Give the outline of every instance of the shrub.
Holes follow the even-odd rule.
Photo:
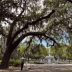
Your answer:
[[[20,66],[21,62],[21,60],[9,60],[9,66]]]
[[[42,62],[33,62],[36,64],[45,64]]]
[[[21,65],[21,61],[17,60],[15,60],[13,66],[16,66],[14,67],[19,66]]]
[[[9,66],[20,66],[21,62],[21,60],[9,60]],[[1,61],[0,59],[0,65],[1,63],[2,59]]]
[[[34,62],[32,61],[29,62],[30,64],[34,64]]]
[[[12,66],[13,65],[15,60],[9,60],[9,66]]]

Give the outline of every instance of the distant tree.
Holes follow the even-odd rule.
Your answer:
[[[30,44],[30,46],[26,52],[25,48],[26,50],[26,47],[21,47],[18,49],[16,50],[20,51],[20,54],[26,58],[28,58],[28,62],[29,60],[29,58],[34,59],[39,59],[43,54],[44,56],[48,55],[48,52],[46,48],[45,47],[45,46],[37,44],[33,45],[34,44]]]
[[[69,59],[69,64],[71,59],[72,61],[72,47],[69,45],[68,45],[66,50],[67,54],[67,58]]]
[[[66,49],[67,51],[67,45],[64,43],[59,43],[60,45],[59,49],[58,46],[51,47],[52,56],[53,54],[54,56],[57,55],[62,59],[66,59],[67,58],[67,54]]]

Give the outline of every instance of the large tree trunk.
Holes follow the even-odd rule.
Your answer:
[[[8,67],[9,60],[11,55],[13,51],[12,49],[7,48],[3,57],[0,67],[0,69],[7,69]]]

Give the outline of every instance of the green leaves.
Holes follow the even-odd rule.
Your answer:
[[[16,50],[22,52],[20,53],[25,52],[23,51],[27,48],[25,47],[21,47]]]
[[[71,60],[72,56],[72,47],[69,45],[68,45],[66,50],[67,54],[67,58],[70,58]]]
[[[27,50],[27,51],[24,52],[24,49],[25,51],[26,47],[21,47],[16,50],[19,51],[20,54],[24,54],[27,58],[28,54],[31,58],[38,58],[43,55],[46,55],[44,56],[48,55],[48,51],[45,47],[45,46],[37,44],[32,45],[34,44],[30,44],[30,46]]]
[[[60,43],[60,48],[59,46],[55,46],[51,48],[51,51],[53,55],[59,55],[61,57],[59,58],[63,58],[61,59],[68,57],[66,56],[67,54],[66,53],[67,45],[63,44],[65,43]]]

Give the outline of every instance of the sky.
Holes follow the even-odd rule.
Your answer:
[[[68,40],[66,40],[65,36],[62,41],[61,39],[59,42],[59,43],[63,42],[68,45],[68,43],[69,45]],[[44,40],[42,40],[42,44],[47,48],[51,48],[49,47],[51,46],[47,47],[47,42]],[[39,40],[35,43],[40,44],[40,40]],[[26,38],[21,41],[23,42],[27,39],[29,38]],[[53,45],[52,44],[54,43],[49,42],[49,44]],[[64,33],[67,35],[68,37],[68,33]]]
[[[47,46],[47,44],[45,40],[42,40],[42,43],[46,48],[51,48],[49,47],[51,46],[48,47]],[[67,42],[69,41],[64,38],[63,41],[64,43],[68,45],[69,43]],[[62,41],[63,40],[59,41],[59,43],[63,42]],[[38,41],[38,44],[40,44],[40,41]],[[50,42],[51,45],[54,44]]]
[[[42,40],[42,44],[46,47],[47,44],[45,40]],[[22,43],[27,39],[29,38],[26,38],[22,40]],[[40,40],[35,43],[40,44]]]
[[[45,40],[42,40],[42,44],[46,47],[47,44]],[[40,40],[39,39],[38,44],[40,44]]]

